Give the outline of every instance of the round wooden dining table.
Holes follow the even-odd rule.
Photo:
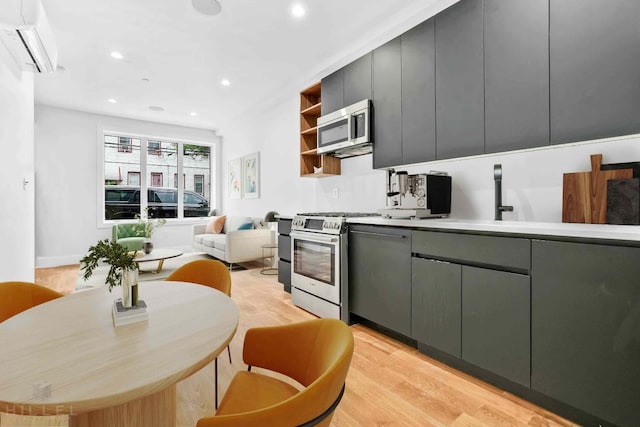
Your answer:
[[[98,427],[135,426],[176,427],[176,383],[209,364],[229,344],[237,329],[239,314],[235,303],[226,295],[209,287],[183,282],[151,281],[140,283],[139,296],[147,305],[148,320],[114,328],[112,317],[112,303],[122,293],[118,287],[111,294],[106,287],[73,294],[36,306],[0,323],[0,411],[20,415],[52,415],[69,414],[70,425]]]

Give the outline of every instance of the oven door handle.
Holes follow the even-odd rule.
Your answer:
[[[305,240],[314,242],[329,243],[334,243],[338,242],[339,236],[328,236],[320,235],[313,233],[308,233],[290,232],[290,237],[301,240]]]

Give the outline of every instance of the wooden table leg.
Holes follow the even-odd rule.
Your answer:
[[[152,395],[116,406],[100,410],[73,415],[69,417],[69,427],[176,427],[176,386],[173,385],[164,390]]]

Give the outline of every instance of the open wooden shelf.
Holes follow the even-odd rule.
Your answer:
[[[303,131],[301,131],[301,135],[317,135],[317,126],[310,128]]]
[[[320,115],[321,109],[321,102],[318,103],[313,105],[301,111],[302,116],[303,115],[313,115],[317,117]]]
[[[340,159],[335,157],[317,154],[317,119],[321,114],[321,81],[301,91],[300,96],[300,177],[312,177],[316,178],[340,175]]]

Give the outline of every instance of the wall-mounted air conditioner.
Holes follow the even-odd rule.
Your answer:
[[[0,9],[0,39],[15,59],[19,66],[24,70],[43,73],[55,71],[57,63],[57,47],[44,10],[40,0],[3,0]]]

